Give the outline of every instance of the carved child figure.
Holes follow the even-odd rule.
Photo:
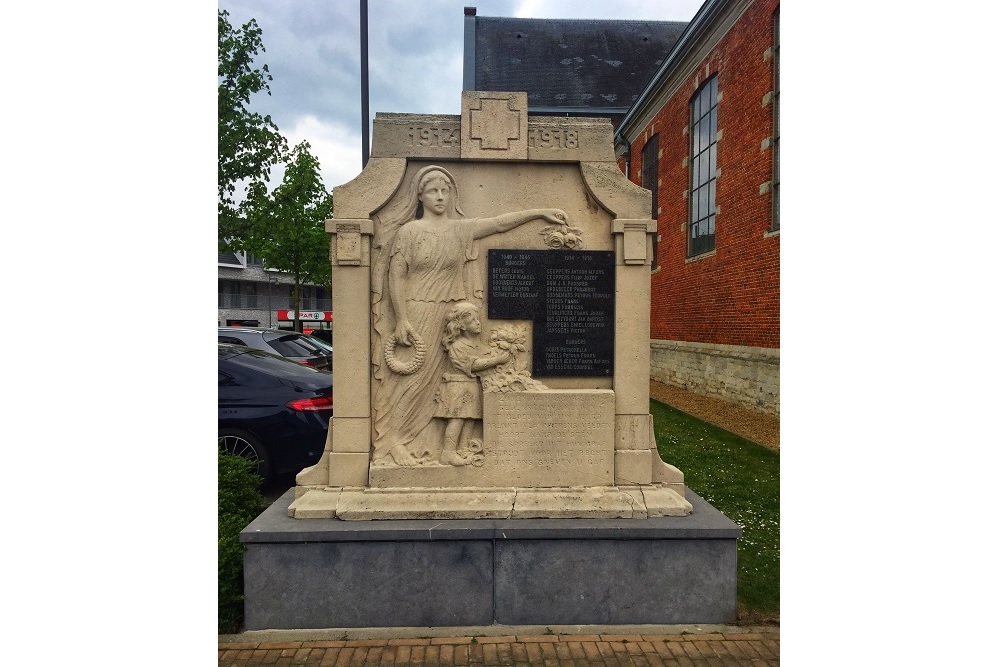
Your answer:
[[[473,462],[476,446],[470,448],[469,438],[476,420],[482,419],[482,390],[477,373],[507,362],[512,358],[508,350],[498,350],[495,354],[481,355],[477,338],[482,330],[478,307],[471,303],[462,301],[456,304],[448,313],[442,345],[447,351],[451,367],[442,375],[442,381],[435,397],[436,406],[435,417],[447,419],[440,463],[448,465],[467,465]]]

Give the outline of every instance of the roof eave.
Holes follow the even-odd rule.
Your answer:
[[[706,0],[677,40],[653,76],[640,93],[635,101],[628,109],[619,124],[614,136],[615,143],[631,143],[625,136],[629,126],[646,110],[646,106],[655,95],[675,64],[681,59],[698,39],[704,34],[718,14],[723,10],[730,0]]]
[[[528,109],[529,113],[540,114],[584,114],[591,115],[610,114],[619,115],[625,113],[629,107],[606,107],[584,106],[536,106],[529,104]]]

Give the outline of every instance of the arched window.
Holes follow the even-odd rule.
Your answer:
[[[774,80],[773,111],[774,116],[773,143],[772,209],[772,231],[780,230],[780,152],[779,148],[780,132],[780,69],[779,46],[779,14],[777,9],[774,14],[773,29],[774,53]]]
[[[688,253],[689,258],[715,250],[717,148],[718,86],[717,76],[713,76],[700,88],[691,100],[690,147],[690,175]]]
[[[642,149],[641,186],[651,191],[651,219],[656,220],[658,215],[658,135],[653,135]],[[658,265],[658,234],[653,238],[652,269],[656,269]]]

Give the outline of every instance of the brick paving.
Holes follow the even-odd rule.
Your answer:
[[[722,632],[686,632],[679,634],[586,634],[522,635],[364,639],[346,640],[254,641],[242,636],[220,636],[218,646],[219,667],[316,665],[325,666],[348,665],[358,667],[415,665],[449,667],[461,665],[488,665],[603,666],[649,665],[678,667],[767,667],[779,665],[780,640],[778,627],[746,628],[731,627]]]

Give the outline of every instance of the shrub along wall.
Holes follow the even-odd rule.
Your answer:
[[[252,463],[242,457],[225,454],[220,451],[218,461],[218,628],[220,634],[234,633],[239,630],[243,617],[243,557],[245,549],[239,540],[239,534],[261,511],[265,501],[259,490],[261,480],[252,470]]]

